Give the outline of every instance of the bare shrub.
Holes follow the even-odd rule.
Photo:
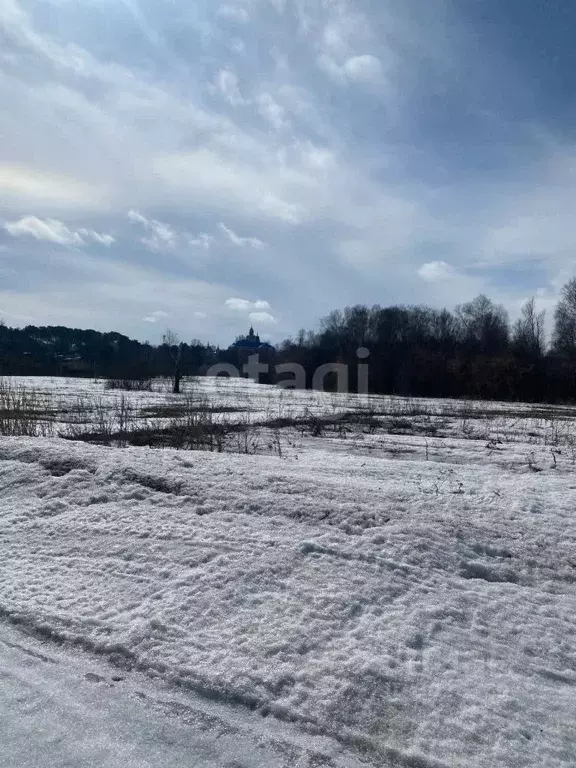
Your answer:
[[[235,452],[245,454],[253,454],[258,453],[261,447],[259,429],[251,422],[251,413],[247,412],[242,414],[240,421],[236,424],[233,433],[234,441],[233,448]]]
[[[152,390],[152,379],[147,377],[141,377],[136,379],[122,378],[107,379],[105,385],[105,389],[110,390],[119,390],[139,392]]]
[[[51,402],[47,396],[15,384],[8,380],[0,380],[0,435],[4,436],[31,437],[48,437],[53,435],[54,429]]]
[[[67,420],[58,435],[62,437],[74,440],[84,440],[108,445],[113,444],[124,446],[130,443],[130,436],[135,426],[134,409],[126,396],[123,394],[111,401],[103,397],[90,398],[86,397],[79,397],[69,412]]]
[[[93,409],[92,405],[93,401],[86,396],[78,396],[71,404],[67,405],[65,410],[61,408],[63,424],[59,432],[59,436],[72,440],[81,439],[84,435],[92,430],[92,415]]]
[[[224,440],[226,433],[226,419],[223,413],[217,421],[215,412],[210,408],[208,400],[196,398],[193,393],[186,392],[180,406],[178,414],[171,419],[168,427],[164,434],[171,446],[193,450],[206,450],[220,452],[224,451]]]

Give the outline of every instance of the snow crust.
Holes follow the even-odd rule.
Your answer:
[[[337,743],[324,737],[302,734],[293,726],[256,717],[240,709],[202,699],[158,681],[151,681],[142,673],[115,669],[104,660],[36,639],[4,624],[0,629],[0,763],[3,768],[187,768],[309,768],[316,765],[336,768],[361,768],[364,763],[356,759]]]
[[[292,722],[299,728],[334,739],[370,764],[433,768],[516,766],[572,766],[576,764],[576,481],[566,452],[554,466],[549,448],[516,440],[504,449],[488,449],[484,441],[406,437],[353,438],[306,440],[286,458],[128,448],[123,450],[50,439],[4,439],[0,441],[0,616],[46,639],[64,641],[217,703],[253,711],[253,717]]]

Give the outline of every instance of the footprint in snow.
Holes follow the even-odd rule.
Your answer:
[[[106,682],[106,678],[103,677],[97,674],[91,673],[93,672],[89,672],[85,674],[85,679],[91,682],[97,683]]]

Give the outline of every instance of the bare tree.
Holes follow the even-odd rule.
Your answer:
[[[505,351],[509,342],[509,328],[507,311],[500,305],[495,305],[486,295],[480,294],[470,302],[460,305],[456,309],[456,316],[460,331],[461,341],[465,343],[470,350],[477,354],[497,356]]]
[[[177,333],[168,328],[163,336],[163,344],[168,348],[173,364],[173,394],[180,394],[180,386],[182,375],[182,368],[183,344],[180,340]]]
[[[541,357],[545,351],[545,310],[538,312],[536,308],[535,300],[532,296],[523,306],[521,312],[521,316],[517,321],[514,327],[513,343],[515,349],[518,353],[532,357]]]
[[[574,355],[576,352],[576,278],[572,278],[562,289],[562,297],[556,309],[555,316],[555,325],[553,339],[553,346],[555,351],[564,354]]]

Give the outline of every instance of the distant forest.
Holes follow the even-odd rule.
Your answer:
[[[322,320],[318,331],[300,331],[296,338],[283,341],[272,354],[272,364],[298,363],[306,370],[309,387],[315,370],[325,363],[349,364],[350,386],[354,392],[358,362],[369,363],[370,392],[417,396],[469,398],[550,402],[576,402],[576,277],[565,286],[555,311],[552,338],[546,342],[544,312],[537,312],[534,299],[526,301],[519,319],[512,325],[504,308],[482,295],[449,311],[422,306],[369,307],[358,305],[335,311]],[[63,375],[134,379],[174,375],[175,363],[181,375],[201,375],[216,363],[239,364],[236,350],[219,348],[194,341],[182,343],[171,334],[158,346],[138,342],[118,333],[73,329],[61,326],[12,328],[0,323],[0,375]],[[369,359],[359,361],[357,355],[359,346],[370,350]],[[279,383],[273,371],[260,380],[269,383]]]

